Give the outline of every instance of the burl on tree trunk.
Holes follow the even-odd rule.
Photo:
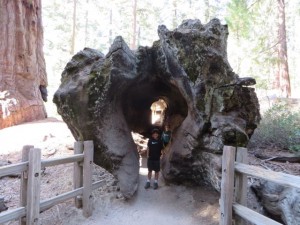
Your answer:
[[[0,42],[0,129],[29,121],[46,118],[46,113],[43,102],[47,97],[47,78],[45,68],[45,62],[43,52],[43,34],[41,12],[41,0],[0,0],[0,36],[2,39]]]
[[[151,104],[160,99],[164,100],[167,106],[164,122],[169,124],[173,132],[172,142],[162,160],[162,174],[167,181],[182,182],[208,183],[218,190],[220,189],[221,156],[224,145],[245,146],[260,120],[259,105],[254,89],[248,86],[255,85],[255,80],[251,78],[240,78],[232,70],[228,62],[226,49],[228,30],[226,25],[221,25],[219,19],[214,19],[204,26],[199,20],[185,20],[175,31],[170,31],[163,25],[158,28],[159,40],[153,43],[153,47],[139,47],[137,51],[131,51],[121,36],[116,38],[106,56],[95,50],[87,48],[76,54],[68,64],[62,74],[61,84],[53,99],[63,120],[67,123],[76,140],[93,140],[95,145],[94,159],[96,163],[112,172],[117,176],[121,190],[125,197],[133,196],[138,184],[139,158],[131,133],[133,131],[147,136],[152,126],[151,121]]]

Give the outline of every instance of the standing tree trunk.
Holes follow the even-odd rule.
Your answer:
[[[287,47],[286,34],[285,13],[285,1],[283,0],[278,0],[278,10],[279,14],[278,29],[278,59],[279,57],[278,64],[278,78],[277,83],[279,83],[281,93],[283,97],[290,97],[291,95],[291,90],[289,72],[288,64]]]
[[[86,5],[87,7],[85,13],[85,46],[87,46],[88,38],[89,34],[88,36],[88,28],[89,22],[88,18],[89,14],[88,6],[89,4],[89,0],[86,0]]]
[[[43,51],[43,32],[41,12],[41,0],[0,0],[0,35],[1,39],[0,46],[0,129],[29,121],[33,121],[38,119],[42,119],[46,117],[46,113],[43,101],[47,101],[47,77],[45,67],[45,63]]]
[[[110,21],[109,36],[109,44],[111,45],[113,42],[113,36],[112,38],[113,33],[112,28],[113,30],[112,26],[113,28],[113,10],[111,7],[110,12]]]
[[[141,36],[141,28],[139,25],[137,36],[138,36],[137,40],[138,46],[140,46]]]
[[[173,25],[172,23],[174,30],[177,26],[177,1],[175,0],[173,0],[172,5],[173,3],[174,12],[172,20]]]
[[[205,22],[207,23],[209,21],[210,17],[210,4],[209,0],[205,0],[204,3],[205,1]]]
[[[77,11],[76,13],[77,9],[77,0],[73,0],[73,21],[72,30],[71,45],[71,55],[74,55],[75,49],[76,32],[76,15]]]

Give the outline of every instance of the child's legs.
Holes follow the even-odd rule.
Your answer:
[[[148,180],[151,180],[152,174],[152,170],[149,170],[148,173]]]
[[[160,168],[160,160],[149,160],[149,158],[147,162],[148,170],[148,180],[151,180],[152,176],[152,172],[154,169],[155,174],[154,176],[155,180],[158,180]]]
[[[155,180],[158,180],[159,176],[159,171],[156,172],[155,170]]]

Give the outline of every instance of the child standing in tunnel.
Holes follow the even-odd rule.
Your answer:
[[[160,167],[160,158],[162,153],[163,145],[162,141],[159,137],[159,130],[157,129],[153,129],[151,133],[151,137],[148,142],[148,149],[147,153],[148,159],[147,158],[148,175],[148,179],[145,185],[145,189],[147,189],[150,187],[150,183],[152,176],[152,171],[154,171],[155,172],[154,177],[154,181],[153,188],[156,189],[158,188],[158,182]]]

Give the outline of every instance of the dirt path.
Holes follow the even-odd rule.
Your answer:
[[[82,218],[75,218],[83,225],[101,225],[105,224],[114,225],[171,225],[219,225],[219,207],[218,203],[219,195],[217,192],[209,190],[205,187],[189,187],[173,185],[166,185],[161,177],[159,181],[159,189],[155,190],[152,188],[145,190],[143,186],[146,178],[147,169],[142,166],[140,170],[140,183],[137,194],[133,199],[126,201],[111,197],[101,198],[95,201],[95,208],[91,217],[86,219]],[[74,224],[75,220],[70,220],[67,224],[69,225]]]
[[[120,193],[116,190],[107,187],[104,189],[93,191],[94,201],[94,208],[93,215],[88,218],[82,217],[82,211],[75,208],[72,201],[55,206],[41,214],[41,224],[54,225],[102,225],[106,224],[111,225],[183,225],[215,225],[219,224],[219,207],[218,203],[219,195],[218,193],[205,187],[189,187],[173,185],[167,185],[161,177],[159,181],[159,189],[155,190],[151,188],[147,190],[143,188],[146,178],[147,170],[145,167],[145,159],[141,160],[140,177],[140,184],[136,195],[131,199],[127,201],[119,197]],[[1,155],[0,159],[15,162],[19,160],[20,156],[20,151],[15,153],[15,150],[20,150],[23,145],[28,144],[41,148],[44,156],[50,155],[56,157],[63,155],[73,153],[67,147],[74,142],[66,125],[60,121],[50,119],[13,127],[8,129],[0,130],[0,143]],[[65,181],[64,177],[58,179],[58,174],[61,173],[61,168],[59,171],[49,170],[47,174],[47,187],[50,193],[54,193],[58,183],[68,182],[57,189],[61,192],[63,188],[68,189],[72,187],[71,181]],[[18,206],[17,201],[11,198],[8,204],[14,208]],[[6,180],[1,180],[6,184],[10,184],[6,182],[15,182],[15,178],[6,178]],[[65,175],[72,172],[72,168],[65,168]],[[0,194],[5,195],[5,191],[2,185],[0,188]]]

